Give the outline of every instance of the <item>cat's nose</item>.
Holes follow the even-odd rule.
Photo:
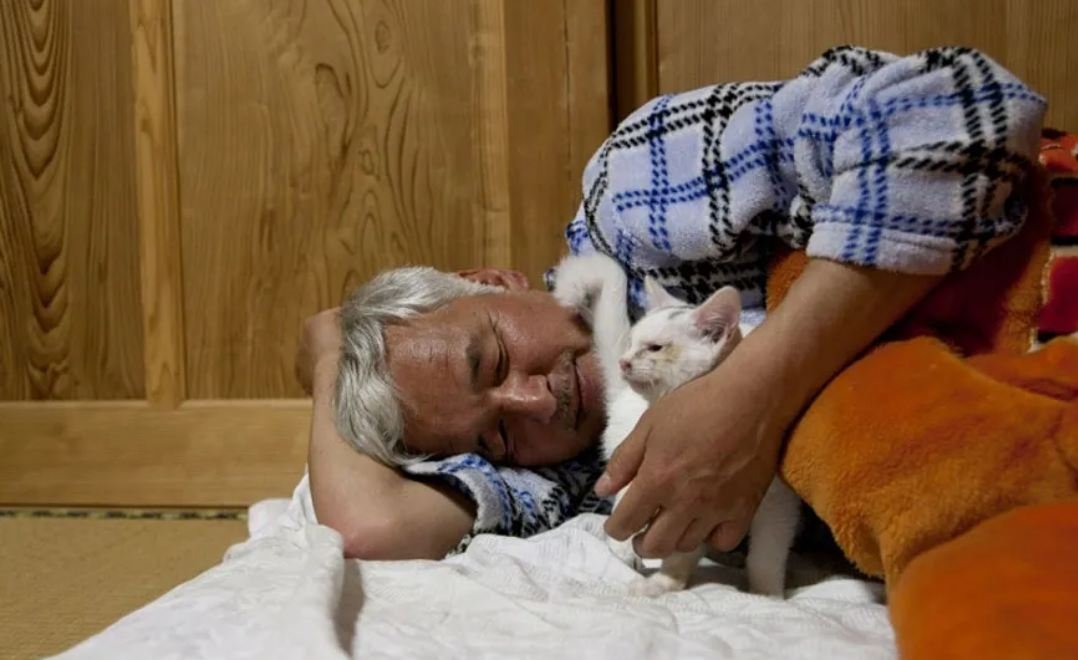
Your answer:
[[[618,362],[620,368],[623,373],[629,373],[632,368],[631,362],[627,359],[621,357]]]

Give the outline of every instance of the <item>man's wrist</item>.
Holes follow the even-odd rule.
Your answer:
[[[786,424],[792,423],[823,387],[859,353],[905,312],[937,282],[939,278],[901,274],[813,259],[778,308],[769,313],[763,324],[746,338],[743,344],[745,359],[761,362],[761,376],[779,391],[778,414]]]

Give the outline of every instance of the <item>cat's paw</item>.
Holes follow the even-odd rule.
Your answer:
[[[760,566],[751,561],[751,557],[746,563],[749,592],[782,600],[785,596],[785,564],[778,566]]]
[[[677,592],[683,590],[687,586],[687,582],[668,575],[661,572],[657,572],[647,577],[636,581],[629,585],[629,593],[634,596],[657,597],[667,593]]]
[[[557,267],[554,278],[553,296],[564,306],[580,309],[589,309],[595,298],[604,286],[625,286],[626,276],[620,265],[611,258],[601,254],[566,257]]]

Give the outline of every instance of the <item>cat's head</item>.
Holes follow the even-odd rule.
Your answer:
[[[635,391],[652,401],[686,382],[711,370],[730,352],[740,339],[739,323],[741,310],[740,296],[735,288],[726,286],[720,289],[699,306],[693,307],[672,296],[649,277],[645,283],[647,295],[647,314],[632,327],[629,337],[629,347],[619,360],[622,377]]]

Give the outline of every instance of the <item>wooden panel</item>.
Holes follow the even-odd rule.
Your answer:
[[[175,0],[174,13],[181,194],[187,384],[189,396],[201,398],[298,395],[290,362],[301,318],[340,301],[346,291],[384,268],[413,262],[452,270],[480,265],[513,265],[535,279],[562,253],[561,233],[580,199],[579,173],[610,125],[605,3],[521,3],[487,0],[447,3],[439,0],[284,3],[255,0],[221,3]]]
[[[175,13],[188,393],[198,398],[298,395],[290,363],[301,318],[340,301],[345,292],[384,267],[423,262],[450,270],[483,263],[484,223],[478,187],[477,104],[473,92],[471,49],[476,17],[456,4],[432,0],[402,3],[346,2],[276,3],[260,0],[219,3],[177,0]]]
[[[614,40],[614,80],[616,118],[618,122],[658,93],[656,0],[621,0],[611,4]]]
[[[478,162],[478,213],[483,225],[483,239],[482,252],[483,265],[506,268],[512,266],[510,212],[511,151],[509,141],[508,79],[505,31],[506,9],[503,1],[481,1],[474,3],[475,24],[474,29],[476,61],[482,64],[476,68],[472,83],[479,119],[477,130]]]
[[[1078,28],[1078,4],[1072,0],[979,0],[975,3],[964,0],[760,0],[750,3],[737,0],[689,0],[657,4],[659,87],[662,92],[680,91],[729,80],[767,80],[791,77],[830,46],[849,43],[901,53],[947,44],[972,46],[987,52],[1051,100],[1047,123],[1078,130],[1078,62],[1072,39]]]
[[[175,410],[163,410],[135,402],[89,403],[0,403],[0,504],[39,505],[212,506],[244,506],[265,497],[288,497],[302,473],[306,455],[310,402],[286,401],[187,402]]]
[[[182,307],[182,290],[175,108],[174,103],[173,52],[170,3],[166,0],[134,0],[130,6],[134,76],[134,128],[141,255],[140,259],[143,309],[145,383],[146,397],[152,403],[166,407],[174,407],[185,398]]]
[[[1008,0],[1006,7],[1008,47],[1005,63],[1033,87],[1047,97],[1049,102],[1046,125],[1078,133],[1078,43],[1074,42],[1078,30],[1078,3],[1071,0],[1040,0],[1034,3],[1023,0]]]
[[[609,68],[607,61],[607,14],[603,3],[566,0],[562,2],[506,3],[506,29],[508,85],[510,174],[512,266],[527,273],[534,283],[565,251],[564,228],[576,211],[581,199],[581,175],[586,162],[608,133],[610,126]]]
[[[0,399],[123,398],[142,396],[143,374],[133,168],[130,33],[126,1],[9,0],[0,4]]]

